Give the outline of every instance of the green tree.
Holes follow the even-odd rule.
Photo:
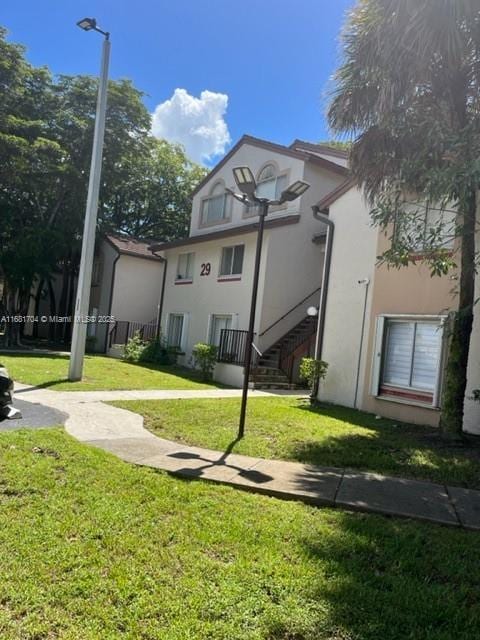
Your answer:
[[[126,178],[122,181],[115,181],[103,203],[101,215],[104,228],[115,230],[138,237],[168,240],[183,237],[188,234],[192,202],[191,194],[195,186],[207,173],[206,169],[189,161],[185,154],[183,147],[150,137],[144,141],[141,153],[128,155],[122,168]]]
[[[442,403],[442,427],[445,433],[457,437],[461,434],[470,336],[473,318],[475,267],[476,198],[480,179],[480,8],[478,0],[361,0],[350,16],[343,35],[343,62],[336,74],[336,87],[329,113],[329,120],[334,132],[351,134],[355,139],[351,153],[352,171],[374,206],[372,213],[376,223],[385,228],[394,220],[401,220],[406,214],[404,193],[416,193],[419,200],[436,206],[443,212],[453,206],[456,213],[455,230],[460,247],[459,309],[453,321]],[[455,266],[454,258],[433,243],[424,257],[434,274],[446,272]],[[401,241],[382,257],[398,267],[409,262],[408,248]]]
[[[50,293],[51,312],[66,315],[71,311],[73,282],[77,271],[88,181],[96,106],[97,80],[86,76],[60,76],[54,79],[46,68],[34,68],[26,61],[24,47],[6,40],[6,30],[0,27],[0,269],[4,278],[3,307],[10,314],[26,314],[33,282],[38,282],[38,299],[43,289]],[[205,173],[204,169],[189,162],[181,148],[156,139],[150,134],[151,118],[143,102],[143,95],[129,80],[109,81],[104,154],[99,209],[99,228],[167,239],[185,235],[191,202],[190,193]],[[64,286],[58,301],[53,299],[52,276],[62,272]],[[8,341],[18,341],[18,326],[10,326]]]

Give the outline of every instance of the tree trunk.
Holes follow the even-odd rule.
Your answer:
[[[472,189],[462,208],[463,220],[461,235],[461,262],[459,286],[459,308],[454,317],[442,396],[442,412],[440,424],[442,432],[447,438],[458,439],[462,438],[463,428],[464,403],[467,380],[467,370],[470,342],[473,320],[475,273],[475,242],[476,220],[476,191]]]

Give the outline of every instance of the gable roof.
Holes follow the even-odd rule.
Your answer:
[[[153,239],[147,240],[141,239],[130,236],[126,236],[111,234],[105,234],[105,240],[120,254],[149,260],[162,261],[162,258],[153,254],[150,248],[154,241]]]
[[[252,146],[276,152],[288,156],[308,162],[311,162],[328,170],[337,174],[344,175],[348,175],[348,169],[334,162],[321,157],[306,149],[298,150],[291,147],[293,146],[285,146],[248,135],[243,135],[237,143],[232,148],[197,186],[192,193],[192,197],[201,190],[211,179],[233,156],[243,145],[248,144]]]
[[[323,212],[344,194],[357,184],[355,178],[349,176],[346,180],[333,190],[327,194],[315,205],[319,211]]]
[[[319,153],[329,155],[333,157],[337,157],[342,159],[346,159],[349,157],[349,153],[347,151],[326,145],[313,143],[297,139],[296,138],[290,146],[290,148],[295,149],[300,149],[313,152],[314,153]]]

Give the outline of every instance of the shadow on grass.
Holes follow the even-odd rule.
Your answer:
[[[346,423],[345,434],[328,435],[328,425],[320,439],[292,443],[291,456],[304,463],[356,469],[390,475],[410,477],[421,480],[455,484],[471,488],[480,488],[480,448],[478,438],[466,438],[462,444],[448,442],[442,439],[437,428],[402,423],[387,419],[376,419],[374,415],[347,408],[325,404],[311,407],[301,403],[299,409],[321,417],[326,417]],[[353,424],[356,433],[348,430]]]
[[[324,517],[329,527],[327,531],[314,527],[305,534],[302,543],[313,569],[314,577],[307,597],[316,603],[322,603],[326,615],[318,631],[318,638],[377,640],[381,639],[402,640],[407,637],[434,640],[457,638],[472,640],[478,637],[480,614],[476,599],[480,563],[478,555],[473,552],[473,534],[421,524],[402,522],[383,517],[347,513],[339,514],[330,523],[328,512]],[[278,635],[272,637],[279,638],[297,636]]]

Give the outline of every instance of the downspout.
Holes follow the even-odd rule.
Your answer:
[[[357,363],[356,380],[355,386],[354,405],[355,410],[357,407],[358,391],[363,347],[365,326],[367,307],[368,294],[370,282],[369,278],[364,278],[363,280],[359,280],[358,283],[360,285],[365,285],[365,292],[363,310],[361,330],[360,338],[358,359]]]
[[[320,361],[322,354],[326,308],[331,261],[334,233],[334,222],[326,214],[321,212],[318,205],[313,205],[312,209],[313,217],[327,226],[326,244],[319,304],[317,331],[315,345],[314,358]],[[317,380],[312,390],[311,399],[312,402],[316,400],[318,393],[319,381]]]
[[[120,257],[120,253],[119,252],[113,262],[110,289],[109,297],[108,310],[107,316],[111,316],[111,312],[113,301],[113,295],[117,263]],[[104,354],[108,352],[108,344],[109,332],[107,327],[105,334]]]
[[[160,296],[159,300],[157,318],[156,337],[156,341],[160,340],[161,326],[161,319],[163,310],[165,291],[167,270],[168,264],[168,260],[153,251],[151,253],[160,259],[164,266]]]

